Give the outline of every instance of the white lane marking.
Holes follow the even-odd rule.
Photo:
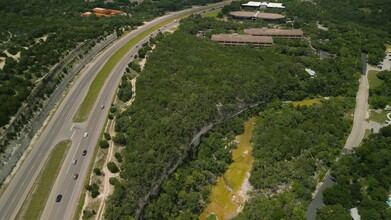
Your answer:
[[[80,142],[76,149],[74,153],[72,158],[71,159],[71,160],[75,159],[75,156],[79,147],[81,144]],[[66,175],[66,177],[71,167],[72,166],[74,165],[70,164],[67,170]]]
[[[74,128],[74,124],[73,122],[71,129],[70,127],[70,131]]]
[[[75,129],[70,138],[72,139],[76,131]]]

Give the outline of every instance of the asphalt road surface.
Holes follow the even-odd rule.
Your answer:
[[[137,52],[138,48],[132,48],[116,66],[104,86],[87,121],[83,123],[73,123],[72,119],[78,108],[88,91],[88,89],[96,75],[110,57],[121,47],[127,42],[142,32],[161,22],[182,14],[197,10],[200,7],[197,7],[170,14],[154,20],[142,26],[123,37],[111,45],[84,69],[62,102],[34,147],[13,178],[0,199],[0,220],[9,220],[15,218],[50,153],[53,148],[59,141],[67,139],[72,140],[72,145],[59,173],[41,217],[41,219],[71,219],[78,201],[83,185],[83,181],[87,173],[88,166],[93,156],[92,152],[100,137],[100,133],[104,125],[111,104],[122,75],[127,65],[131,59]],[[55,201],[58,194],[64,195],[59,203]],[[87,156],[82,156],[82,150],[88,150]],[[73,174],[79,174],[78,180],[73,179]],[[78,160],[75,165],[70,164],[73,159]],[[139,44],[148,40],[150,35],[142,40]],[[85,132],[88,132],[88,136],[84,137]],[[102,104],[106,107],[101,108]],[[171,27],[168,24],[166,28]]]
[[[341,152],[341,154],[345,154],[354,147],[358,147],[364,137],[366,128],[366,120],[368,109],[368,88],[369,90],[368,76],[367,78],[369,68],[367,66],[365,75],[361,75],[359,89],[356,96],[356,107],[354,113],[354,117],[353,126],[344,147]],[[323,190],[333,184],[330,173],[328,173],[325,178],[325,180],[312,201],[307,210],[307,220],[315,220],[316,214],[317,209],[324,206],[323,200]]]

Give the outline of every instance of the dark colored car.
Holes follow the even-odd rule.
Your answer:
[[[87,150],[83,150],[82,155],[83,156],[85,156],[87,154]]]
[[[60,202],[62,198],[62,195],[60,193],[58,196],[57,194],[56,201],[56,202]]]
[[[77,179],[79,175],[78,174],[74,174],[73,177],[74,181],[75,180]]]

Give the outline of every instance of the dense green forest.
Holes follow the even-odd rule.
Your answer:
[[[7,124],[10,118],[27,98],[37,81],[48,72],[48,70],[77,45],[90,39],[98,39],[116,31],[120,35],[123,31],[123,27],[134,27],[140,25],[146,20],[162,15],[168,11],[179,10],[195,4],[202,5],[219,0],[170,0],[153,2],[148,0],[140,3],[123,0],[118,0],[105,4],[103,0],[97,0],[92,2],[76,0],[1,0],[0,5],[0,56],[5,62],[4,68],[0,70],[0,109],[0,126]],[[90,11],[95,7],[101,7],[126,11],[127,16],[115,16],[108,18],[99,18],[92,16],[85,18],[80,17],[82,12]],[[20,52],[20,58],[13,58],[18,52]]]
[[[257,118],[253,141],[253,155],[255,159],[250,181],[254,188],[251,199],[237,219],[304,219],[306,207],[311,200],[311,195],[319,178],[323,177],[343,145],[347,134],[350,130],[351,122],[347,117],[347,113],[352,109],[354,99],[334,99],[312,107],[294,107],[290,105],[282,106],[282,102],[276,101],[269,104]],[[161,194],[149,204],[145,211],[145,219],[196,219],[209,203],[211,187],[230,163],[231,156],[229,150],[233,147],[228,144],[232,141],[235,135],[244,132],[238,130],[242,125],[244,120],[235,119],[215,129],[206,136],[198,148],[192,149],[186,162],[163,185]],[[237,129],[225,130],[233,126]]]
[[[315,48],[319,50],[326,51],[337,56],[344,53],[351,53],[349,44],[353,44],[363,52],[368,53],[368,63],[376,65],[384,58],[385,44],[390,42],[391,28],[391,6],[387,0],[376,0],[372,1],[360,0],[349,0],[345,1],[335,0],[320,0],[308,1],[286,0],[282,2],[286,5],[286,10],[274,9],[261,9],[267,12],[281,13],[287,16],[288,20],[294,21],[280,26],[300,28],[303,28]],[[253,8],[241,8],[241,4],[248,1],[235,1],[228,5],[224,6],[221,12],[229,17],[229,12],[240,10],[256,10]],[[327,30],[319,29],[317,23],[324,26]],[[351,39],[350,43],[346,45],[346,37]],[[269,25],[263,22],[257,22],[267,26]]]
[[[250,182],[254,188],[251,199],[236,219],[305,219],[305,213],[308,205],[312,199],[311,194],[314,190],[317,182],[321,180],[341,150],[351,127],[351,120],[348,115],[354,105],[353,99],[340,98],[328,101],[323,101],[320,105],[296,107],[288,105],[281,108],[277,105],[261,113],[257,120],[253,136],[253,150],[254,162]]]
[[[355,148],[351,154],[343,156],[333,167],[332,174],[336,180],[336,184],[329,188],[325,189],[323,200],[326,205],[318,211],[321,213],[340,213],[340,215],[348,212],[348,210],[354,207],[358,207],[358,211],[362,220],[372,220],[391,219],[391,211],[386,203],[391,185],[391,167],[390,163],[391,151],[391,127],[388,126],[381,129],[378,134],[372,134],[363,142],[362,146]],[[325,215],[318,215],[319,220],[330,219]]]
[[[370,99],[369,99],[371,106],[376,109],[383,109],[386,105],[391,103],[391,71],[382,71],[378,73],[377,73],[376,77],[380,80],[381,80],[381,84],[378,87],[374,88],[370,88],[369,95],[370,93]]]
[[[351,43],[363,51],[368,54],[368,62],[374,65],[378,64],[384,57],[385,46],[384,44],[390,41],[391,29],[391,14],[389,13],[391,6],[387,0],[376,0],[372,1],[360,0],[349,0],[345,1],[333,0],[322,0],[308,1],[286,0],[285,3],[287,10],[288,17],[294,18],[293,26],[304,28],[314,42],[314,48],[325,50],[333,54],[350,53],[347,45],[341,44],[341,35],[336,35],[335,31],[354,39]],[[317,28],[317,22],[329,29],[325,30]],[[321,34],[318,38],[313,38],[312,32],[317,32]]]
[[[154,187],[156,182],[178,161],[189,160],[188,156],[193,150],[189,145],[192,138],[202,127],[212,122],[220,121],[230,114],[251,103],[268,102],[275,99],[288,100],[300,100],[307,97],[328,96],[354,96],[360,69],[360,50],[351,49],[356,53],[342,55],[335,58],[320,60],[311,51],[306,40],[287,40],[279,39],[277,44],[271,48],[233,47],[224,47],[207,39],[198,38],[194,35],[201,30],[208,30],[212,33],[221,31],[240,30],[252,24],[218,21],[213,18],[201,18],[201,16],[192,16],[182,21],[179,30],[160,41],[154,51],[149,57],[144,71],[140,73],[137,83],[137,98],[131,107],[117,117],[116,130],[121,137],[126,137],[124,143],[126,150],[120,173],[123,181],[116,185],[115,190],[108,203],[106,219],[119,219],[125,216],[132,216],[138,208],[138,202]],[[171,213],[161,208],[166,206],[159,203],[147,207],[145,214],[152,218],[167,216],[175,217],[186,210],[186,216],[196,216],[200,208],[189,210],[186,202]],[[317,70],[317,77],[311,78],[304,70],[305,66]],[[166,201],[172,192],[163,191],[161,202]],[[189,199],[206,198],[196,192]],[[323,157],[333,158],[334,152],[324,153]],[[180,189],[192,189],[175,182]],[[184,172],[189,172],[190,168],[183,166]],[[169,202],[177,202],[178,195]],[[338,150],[339,145],[332,145]],[[197,153],[191,158],[198,158]],[[217,176],[221,170],[212,175]],[[344,130],[332,132],[346,132]],[[341,139],[341,135],[335,137]]]

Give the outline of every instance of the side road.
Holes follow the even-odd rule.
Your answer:
[[[369,87],[368,78],[368,73],[371,68],[367,63],[366,67],[365,74],[361,76],[360,80],[359,89],[356,96],[356,105],[354,113],[354,117],[353,126],[344,147],[341,151],[341,155],[347,153],[353,148],[359,146],[365,134],[365,130],[369,128],[368,126],[369,124],[364,120],[369,117],[368,106]],[[330,172],[328,172],[323,182],[317,190],[316,194],[307,209],[307,213],[306,220],[315,220],[316,214],[317,209],[324,206],[322,193],[324,189],[332,185],[335,182],[332,181]]]

